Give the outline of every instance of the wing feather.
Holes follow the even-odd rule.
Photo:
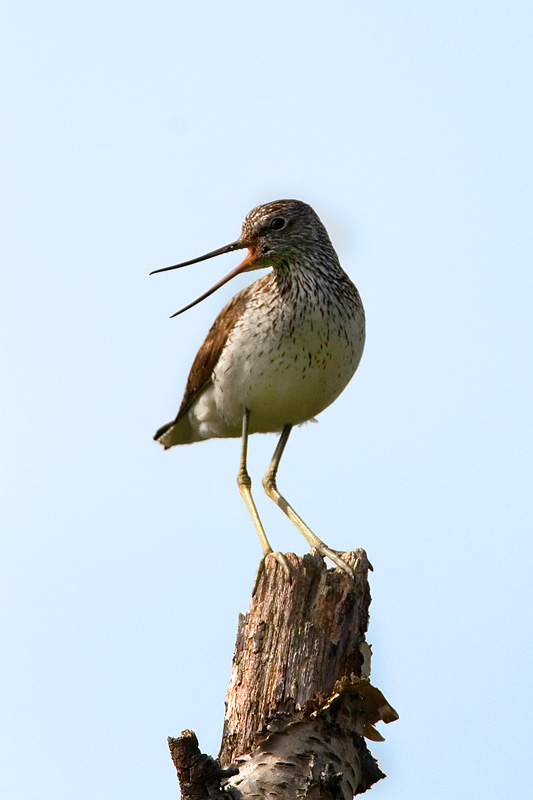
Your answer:
[[[184,394],[178,413],[175,419],[161,427],[154,436],[155,441],[159,439],[187,413],[191,406],[208,384],[231,331],[245,310],[254,284],[236,294],[220,312],[208,333],[194,360],[188,377]]]

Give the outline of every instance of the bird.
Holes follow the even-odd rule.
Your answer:
[[[262,554],[254,587],[254,592],[269,556],[276,558],[290,578],[290,569],[285,555],[272,549],[264,529],[251,492],[252,483],[247,468],[248,437],[254,433],[276,433],[280,436],[262,483],[265,491],[302,533],[313,551],[354,577],[352,568],[340,557],[343,552],[331,549],[310,529],[277,488],[277,471],[292,428],[314,419],[341,394],[358,368],[365,344],[365,311],[357,288],[344,271],[326,229],[312,207],[300,200],[286,199],[259,205],[246,215],[239,238],[232,243],[185,262],[153,271],[150,275],[189,266],[223,254],[243,249],[248,251],[243,261],[205,293],[171,316],[175,317],[195,306],[238,274],[269,267],[270,271],[236,294],[218,314],[193,362],[177,417],[157,430],[153,438],[166,449],[214,438],[242,437],[237,483],[260,539]]]

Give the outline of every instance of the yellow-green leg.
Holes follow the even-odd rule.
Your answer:
[[[242,430],[242,440],[240,466],[237,481],[240,493],[245,502],[259,537],[263,554],[259,565],[254,584],[253,593],[255,593],[260,578],[264,570],[265,560],[267,556],[273,556],[282,566],[290,578],[290,571],[288,563],[285,557],[282,553],[273,551],[268,540],[259,516],[251,492],[251,479],[247,471],[247,450],[250,411],[246,408],[243,415]]]
[[[339,557],[340,551],[335,551],[331,549],[313,533],[278,490],[276,483],[276,477],[280,461],[293,425],[286,425],[283,430],[268,469],[263,479],[263,486],[268,496],[275,502],[294,524],[306,539],[312,550],[316,552],[323,557],[327,557],[337,566],[354,578],[354,573],[351,567]]]

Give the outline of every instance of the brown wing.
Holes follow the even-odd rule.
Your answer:
[[[210,381],[214,369],[219,359],[228,337],[232,329],[246,307],[253,284],[234,296],[219,314],[208,333],[195,358],[189,374],[183,398],[176,419],[163,426],[155,433],[154,440],[158,439],[175,424],[189,409],[195,400]]]

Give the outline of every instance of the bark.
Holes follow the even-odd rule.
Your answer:
[[[355,572],[355,580],[338,568],[327,570],[322,559],[312,554],[299,558],[290,553],[291,581],[274,559],[269,559],[247,614],[240,617],[232,672],[228,691],[222,743],[218,762],[200,752],[196,738],[189,730],[169,742],[184,798],[198,799],[218,797],[291,799],[349,800],[384,776],[367,748],[364,738],[383,740],[373,723],[397,719],[397,714],[369,680],[371,651],[365,639],[370,595],[367,576],[370,565],[363,549],[342,556]]]

